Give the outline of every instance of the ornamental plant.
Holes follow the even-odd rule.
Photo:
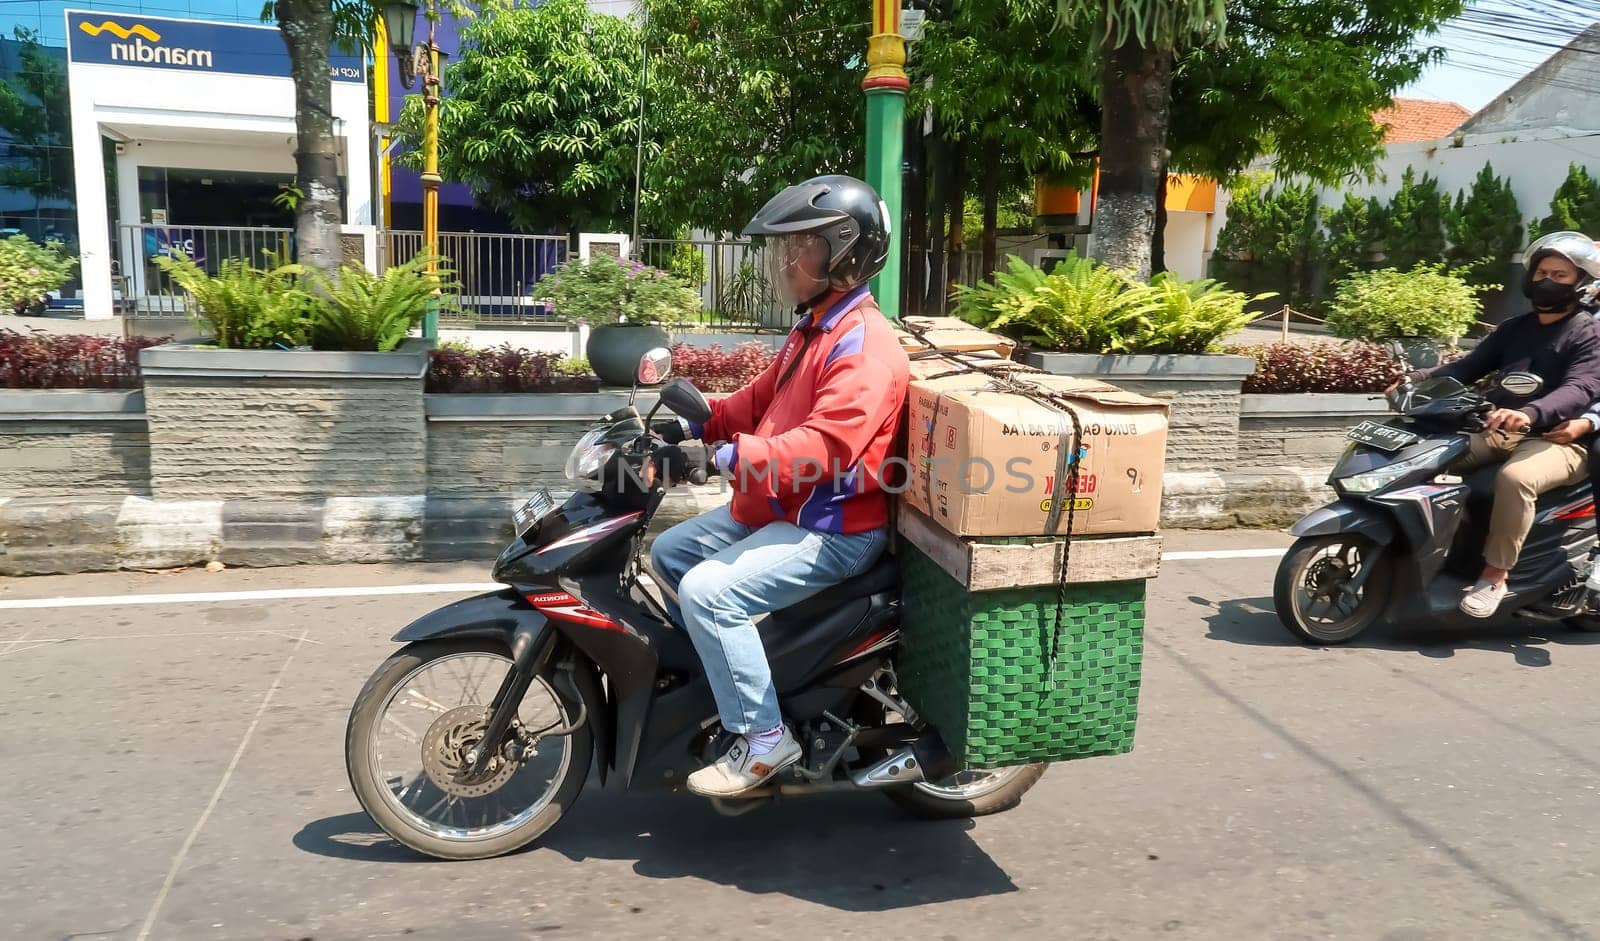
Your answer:
[[[583,320],[592,324],[624,323],[675,325],[692,319],[702,310],[699,294],[684,281],[656,268],[633,261],[596,255],[585,261],[571,261],[539,282],[540,300],[569,321]]]
[[[1272,294],[1246,295],[1210,279],[1187,281],[1167,273],[1159,274],[1147,284],[1093,261],[1071,254],[1048,274],[1012,255],[1007,258],[1008,271],[996,275],[995,283],[958,288],[956,313],[969,322],[1047,350],[1099,354],[1171,354],[1211,352],[1223,338],[1242,329],[1251,318],[1245,307]]]
[[[138,350],[166,342],[166,338],[157,339],[141,337],[125,339],[83,335],[25,334],[9,330],[0,330],[0,388],[24,389],[137,388],[139,384]]]
[[[770,365],[776,352],[764,343],[751,341],[739,344],[731,350],[724,351],[718,344],[702,349],[683,343],[672,344],[673,374],[687,379],[704,393],[733,392],[750,383]]]
[[[590,373],[574,374],[563,354],[515,348],[505,345],[485,349],[464,349],[453,345],[432,350],[424,389],[430,393],[523,393],[546,392],[592,392],[598,388],[598,380]]]
[[[23,235],[16,235],[0,242],[0,308],[20,316],[34,311],[47,293],[59,289],[72,275],[78,261],[69,255],[64,245],[57,240],[40,244]]]
[[[1326,323],[1334,334],[1344,338],[1371,341],[1412,338],[1453,339],[1465,335],[1481,316],[1480,288],[1468,284],[1461,276],[1446,272],[1441,264],[1420,264],[1406,272],[1390,268],[1354,274],[1337,285]]]
[[[403,264],[389,267],[380,277],[355,264],[343,267],[335,277],[314,276],[317,289],[309,294],[309,341],[317,350],[390,351],[397,347],[423,319],[430,301],[449,296],[451,272],[444,270],[426,271],[430,260],[436,264],[442,259],[420,255]],[[446,293],[436,295],[436,288]]]
[[[285,263],[278,254],[264,253],[268,266],[257,268],[244,258],[227,258],[219,264],[217,274],[210,274],[181,252],[174,252],[169,256],[154,257],[153,263],[193,299],[192,317],[208,331],[215,344],[222,348],[261,349],[297,347],[306,344],[310,327],[309,300],[302,279],[305,269],[295,264]]]
[[[1349,342],[1340,344],[1328,343],[1305,344],[1283,343],[1233,347],[1230,352],[1253,357],[1256,362],[1255,372],[1244,381],[1243,391],[1247,393],[1379,393],[1406,372],[1404,365],[1394,362],[1384,346],[1374,343]]]

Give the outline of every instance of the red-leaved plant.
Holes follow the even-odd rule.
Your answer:
[[[557,367],[565,354],[514,348],[506,344],[488,349],[464,350],[450,347],[432,350],[425,388],[428,393],[487,393],[593,392],[599,387],[596,377],[561,372]]]
[[[167,342],[168,338],[123,338],[77,335],[25,334],[0,328],[0,388],[23,389],[113,389],[136,388],[140,385],[138,359],[139,350]]]
[[[717,345],[701,349],[681,342],[671,346],[673,374],[687,379],[704,393],[726,393],[736,391],[755,379],[773,360],[776,352],[765,344],[753,341],[739,344],[727,352]]]
[[[1236,347],[1228,352],[1255,357],[1256,372],[1245,380],[1243,391],[1248,393],[1380,393],[1404,373],[1404,367],[1394,362],[1382,345],[1371,343],[1274,344]]]

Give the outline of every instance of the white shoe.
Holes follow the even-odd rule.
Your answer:
[[[801,758],[801,747],[786,725],[781,739],[771,751],[760,755],[752,755],[745,739],[741,735],[729,750],[715,762],[690,774],[686,780],[688,789],[698,795],[712,797],[732,797],[758,786]]]
[[[1475,618],[1488,618],[1496,612],[1507,591],[1505,584],[1497,584],[1479,579],[1464,597],[1459,606],[1461,611]]]

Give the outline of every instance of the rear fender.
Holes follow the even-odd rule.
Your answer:
[[[1290,528],[1289,533],[1296,537],[1311,537],[1341,534],[1354,534],[1366,536],[1379,545],[1387,545],[1394,541],[1395,527],[1387,513],[1374,507],[1347,500],[1338,500],[1303,517]]]

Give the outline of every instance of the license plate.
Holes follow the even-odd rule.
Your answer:
[[[555,509],[555,501],[547,489],[542,488],[531,495],[525,503],[514,511],[514,521],[517,537],[520,538],[536,525],[544,516]]]
[[[1388,452],[1397,451],[1419,440],[1420,436],[1407,430],[1371,421],[1363,421],[1349,430],[1346,437],[1361,444]]]

